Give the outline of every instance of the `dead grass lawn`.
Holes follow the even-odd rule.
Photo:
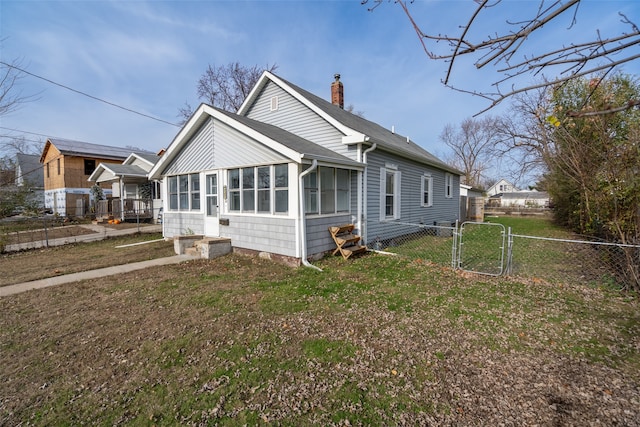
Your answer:
[[[0,286],[8,285],[99,268],[175,255],[172,241],[160,241],[138,246],[122,248],[115,247],[134,243],[162,239],[162,235],[158,233],[143,233],[107,239],[99,242],[81,243],[76,243],[44,249],[37,249],[21,252],[0,254]]]
[[[231,255],[211,261],[201,260],[29,292],[0,299],[0,381],[0,425],[322,425],[612,425],[639,426],[640,415],[640,311],[635,297],[605,289],[508,280],[465,275],[418,261],[370,255],[346,262],[337,256],[317,263],[324,271],[293,269],[261,259]]]

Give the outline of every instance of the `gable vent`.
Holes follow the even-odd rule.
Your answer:
[[[278,96],[272,96],[270,102],[270,111],[277,111],[279,106],[279,101]]]

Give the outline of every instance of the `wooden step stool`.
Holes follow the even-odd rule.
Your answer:
[[[345,224],[345,225],[329,227],[329,231],[337,247],[333,252],[333,256],[339,252],[343,257],[344,259],[348,259],[351,255],[367,251],[367,247],[363,245],[359,245],[361,238],[360,236],[353,234],[354,224]]]

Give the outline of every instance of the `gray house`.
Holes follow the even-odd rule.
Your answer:
[[[448,166],[409,139],[344,110],[343,87],[338,75],[331,86],[331,103],[269,72],[264,72],[236,115],[202,104],[174,139],[150,173],[150,179],[162,179],[165,191],[163,226],[165,238],[190,233],[231,238],[232,247],[275,254],[304,261],[333,249],[336,245],[327,229],[331,226],[353,223],[363,242],[396,237],[389,223],[398,222],[429,224],[456,221],[459,213],[459,171]]]

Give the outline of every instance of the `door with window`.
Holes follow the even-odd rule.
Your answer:
[[[210,173],[205,176],[205,235],[211,237],[219,237],[219,192],[218,173]]]

